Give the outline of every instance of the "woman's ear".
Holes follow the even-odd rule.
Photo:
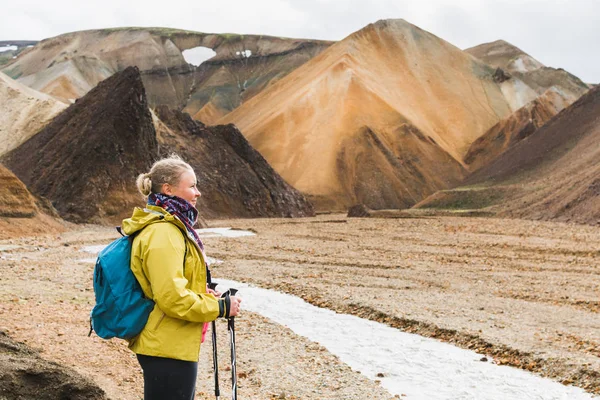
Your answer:
[[[172,190],[171,185],[167,184],[169,183],[164,183],[161,188],[161,192],[164,194],[171,196],[172,194]]]

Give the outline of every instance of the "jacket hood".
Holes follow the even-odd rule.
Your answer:
[[[134,209],[132,217],[123,220],[121,225],[123,233],[127,235],[131,235],[134,233],[139,231],[149,225],[163,220],[173,223],[185,232],[186,232],[186,228],[181,221],[165,210],[161,207],[146,205],[144,209],[137,207]]]

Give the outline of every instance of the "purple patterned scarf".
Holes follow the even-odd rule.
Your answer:
[[[197,209],[189,202],[177,196],[171,196],[160,193],[151,193],[148,199],[148,204],[151,205],[158,206],[164,209],[172,215],[176,216],[185,226],[188,232],[192,234],[202,253],[205,255],[203,242],[201,240],[198,234],[193,227],[197,221],[198,215]]]

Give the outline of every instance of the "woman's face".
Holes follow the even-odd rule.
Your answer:
[[[194,206],[196,205],[197,198],[201,196],[201,194],[197,188],[197,182],[195,173],[191,170],[185,170],[182,174],[179,182],[176,186],[167,184],[163,185],[163,192],[168,195],[177,196],[186,200]]]

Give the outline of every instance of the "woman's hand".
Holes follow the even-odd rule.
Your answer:
[[[240,297],[235,296],[231,296],[230,299],[230,305],[229,316],[232,317],[236,316],[239,312],[241,307],[240,304],[242,300]]]
[[[210,289],[207,284],[206,291],[208,292],[206,293],[212,294],[217,298],[221,297],[222,293],[216,290]]]

